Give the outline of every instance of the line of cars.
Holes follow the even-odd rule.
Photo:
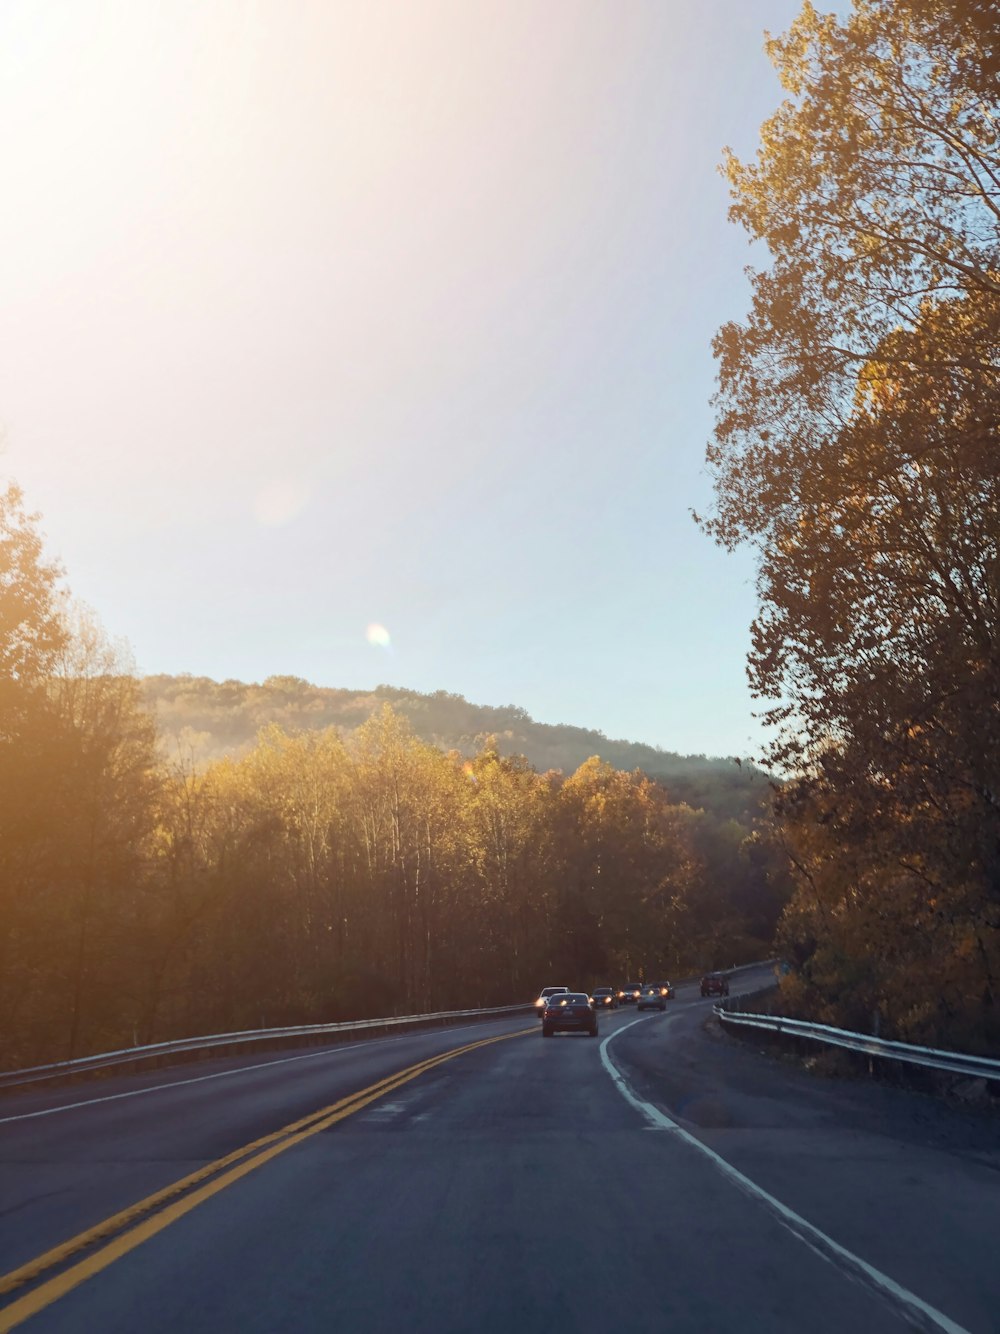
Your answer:
[[[543,988],[535,1002],[536,1012],[541,1020],[543,1036],[548,1037],[559,1031],[581,1031],[597,1037],[597,1016],[600,1011],[617,1009],[620,1005],[635,1004],[638,1011],[655,1008],[664,1011],[668,1000],[675,998],[675,989],[669,981],[644,983],[627,982],[620,988],[605,986],[595,988],[592,993],[574,992],[563,986],[550,986]],[[704,975],[700,982],[701,997],[729,995],[729,980],[723,972],[713,972]]]
[[[624,1004],[636,1004],[638,1010],[653,1008],[665,1010],[667,1001],[675,996],[674,986],[668,981],[652,983],[627,983],[621,988],[603,986],[594,989],[592,993],[572,992],[567,988],[553,986],[543,988],[534,1004],[542,1024],[542,1033],[546,1038],[560,1031],[582,1031],[591,1036],[597,1036],[597,1015],[600,1010],[613,1010]]]
[[[618,1005],[635,1004],[638,1009],[649,1008],[652,1004],[659,1008],[665,1008],[665,1001],[675,997],[674,985],[668,981],[642,983],[636,982],[627,982],[620,989],[600,988],[593,995],[608,992],[612,999],[612,1007],[616,1009]]]

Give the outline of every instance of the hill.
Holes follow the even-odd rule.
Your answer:
[[[157,721],[165,747],[192,756],[199,763],[246,752],[262,727],[274,723],[289,731],[335,727],[346,733],[355,729],[386,703],[406,717],[419,737],[442,748],[472,754],[483,736],[495,735],[500,753],[524,755],[538,771],[556,769],[568,774],[594,754],[621,770],[639,769],[668,788],[675,800],[743,820],[753,816],[769,793],[767,776],[747,766],[738,767],[732,759],[675,753],[641,743],[609,738],[599,731],[569,725],[538,723],[523,709],[514,705],[496,707],[472,704],[463,697],[440,690],[429,695],[383,685],[369,692],[317,686],[295,676],[271,676],[261,684],[183,675],[153,675],[142,680],[146,702]]]

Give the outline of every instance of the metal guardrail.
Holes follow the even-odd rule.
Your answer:
[[[55,1063],[0,1073],[0,1089],[172,1055],[230,1047],[249,1043],[343,1034],[370,1029],[384,1029],[415,1024],[441,1022],[456,1019],[520,1013],[534,1010],[534,1003],[488,1008],[291,1027],[254,1030],[182,1039],[118,1050]]]
[[[713,1008],[720,1022],[769,1031],[788,1036],[810,1040],[879,1058],[907,1063],[965,1077],[1000,1080],[1000,1060],[882,1039],[807,1021],[780,1016],[738,1013],[725,1010],[722,1004]]]

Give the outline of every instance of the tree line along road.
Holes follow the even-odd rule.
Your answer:
[[[600,1041],[566,1035],[544,1043],[531,1016],[253,1058],[244,1056],[0,1099],[0,1254],[0,1327],[51,1331],[300,1330],[487,1332],[604,1331],[610,1328],[891,1331],[898,1329],[997,1331],[1000,1284],[996,1263],[998,1123],[994,1116],[881,1086],[821,1080],[722,1035],[692,984],[662,1013],[602,1015]],[[754,974],[742,976],[734,992],[761,985]]]

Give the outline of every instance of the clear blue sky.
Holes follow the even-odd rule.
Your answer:
[[[132,645],[139,670],[254,679],[289,672],[329,686],[436,688],[685,752],[751,754],[760,743],[743,667],[754,605],[751,558],[717,551],[688,514],[710,503],[702,456],[712,426],[713,330],[746,309],[746,238],[726,221],[726,187],[715,170],[725,143],[748,155],[781,92],[762,50],[763,30],[784,31],[799,7],[790,0],[354,0],[18,3],[0,9],[0,173],[7,202],[0,220],[1,470],[21,481],[77,596]]]

